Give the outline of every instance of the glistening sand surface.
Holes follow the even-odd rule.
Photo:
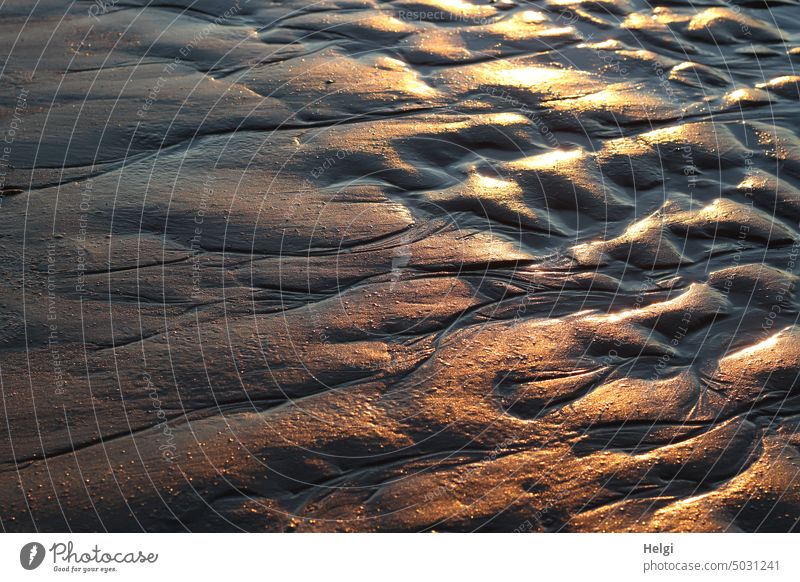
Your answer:
[[[800,58],[800,6],[796,0],[705,0],[693,2],[623,0],[514,2],[327,0],[321,2],[200,0],[78,2],[10,0],[0,6],[2,203],[0,210],[0,375],[0,525],[6,531],[792,531],[800,519],[800,336],[796,292],[800,254],[800,94],[794,69]]]

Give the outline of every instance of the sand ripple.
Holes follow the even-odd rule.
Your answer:
[[[7,2],[0,10],[0,42],[6,55],[0,123],[13,138],[3,166],[0,345],[4,415],[0,445],[0,522],[5,530],[497,531],[793,531],[800,521],[800,331],[796,291],[800,241],[800,139],[797,134],[797,2],[703,2],[703,7],[653,7],[639,0],[492,2],[460,0],[273,2],[108,1],[102,15],[78,4]]]

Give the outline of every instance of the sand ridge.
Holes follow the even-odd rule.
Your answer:
[[[800,519],[800,346],[796,290],[800,249],[800,142],[797,135],[797,1],[709,2],[694,8],[671,2],[658,8],[639,0],[500,2],[456,0],[275,2],[232,0],[108,2],[102,13],[51,0],[7,3],[0,10],[0,44],[4,55],[0,120],[9,150],[2,171],[0,376],[5,423],[0,424],[0,525],[12,531],[795,531]]]

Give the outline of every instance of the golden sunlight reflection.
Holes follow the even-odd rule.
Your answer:
[[[766,102],[770,101],[769,94],[762,90],[753,88],[742,88],[730,92],[723,96],[723,101],[726,106],[740,105],[744,105],[748,103],[753,103]]]
[[[553,168],[561,164],[573,162],[584,157],[586,152],[579,148],[569,150],[557,150],[529,157],[519,160],[512,164],[512,167],[516,167],[524,169],[542,169]]]
[[[473,4],[462,0],[426,0],[420,4],[448,11],[448,12],[466,17],[489,17],[496,13],[495,9],[491,6]]]
[[[547,21],[547,16],[543,12],[535,10],[526,10],[519,14],[519,19],[523,22],[527,24],[541,23]]]
[[[508,125],[525,124],[529,119],[522,114],[510,112],[502,112],[500,113],[493,114],[487,118],[494,124],[502,126]]]
[[[561,99],[552,104],[553,109],[560,111],[566,111],[590,115],[602,111],[609,112],[617,116],[619,121],[648,120],[655,114],[667,114],[674,113],[671,104],[655,94],[643,92],[638,88],[629,84],[616,84],[583,96],[570,99]]]
[[[537,12],[529,11],[526,13],[522,13],[511,18],[495,22],[488,26],[486,30],[493,33],[498,34],[508,40],[517,40],[570,35],[574,34],[577,30],[572,26],[552,26],[546,24],[547,20],[543,14]]]
[[[0,375],[7,418],[0,481],[0,523],[4,529],[158,531],[358,532],[501,531],[789,531],[800,526],[800,174],[800,52],[799,0],[705,0],[697,2],[626,0],[295,0],[244,2],[235,14],[224,0],[195,2],[203,12],[176,10],[189,2],[94,1],[113,9],[88,19],[85,3],[14,1],[1,8],[9,85],[3,103],[9,155],[1,157],[3,328],[0,332]]]
[[[665,7],[656,7],[651,14],[636,12],[627,15],[622,25],[623,28],[634,30],[668,31],[669,29],[667,25],[677,23],[684,23],[689,21],[691,17],[686,15],[676,13]]]
[[[507,69],[499,71],[495,74],[495,78],[504,83],[523,87],[534,86],[543,83],[550,83],[562,80],[576,74],[583,74],[581,73],[575,73],[571,71],[557,68],[535,67],[521,67],[523,68]]]
[[[391,57],[381,57],[377,62],[379,68],[395,72],[403,72],[402,76],[398,78],[402,91],[421,97],[435,97],[438,93],[438,91],[421,80],[418,74],[414,71],[404,62]]]
[[[780,338],[780,333],[779,333],[753,345],[742,349],[727,356],[723,359],[734,359],[752,356],[762,351],[767,350],[776,346]]]

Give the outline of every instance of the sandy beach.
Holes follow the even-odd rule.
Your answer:
[[[0,527],[7,532],[352,532],[788,532],[800,529],[800,331],[797,290],[800,267],[800,3],[796,0],[543,0],[150,0],[7,0],[0,5],[0,381]]]

